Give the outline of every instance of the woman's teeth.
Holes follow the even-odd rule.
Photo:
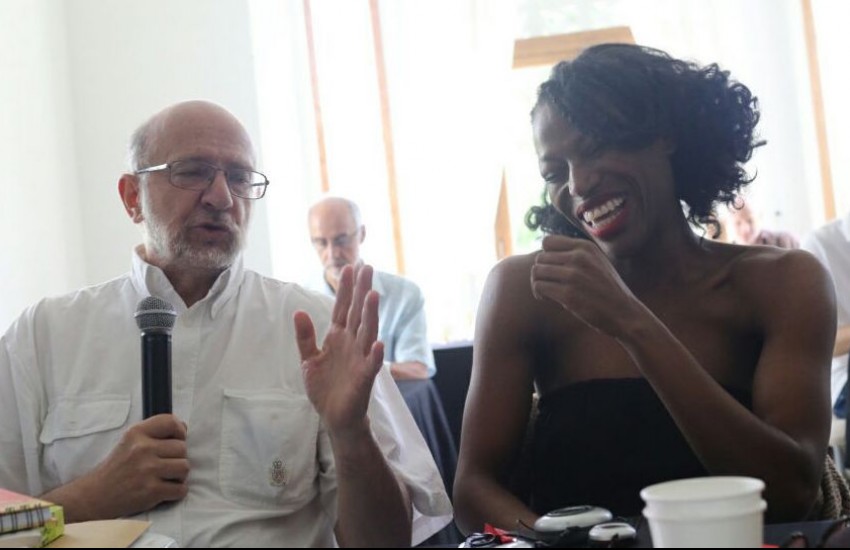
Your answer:
[[[624,197],[618,197],[611,199],[599,206],[584,212],[583,215],[583,220],[590,225],[595,225],[603,219],[622,206],[625,201]]]

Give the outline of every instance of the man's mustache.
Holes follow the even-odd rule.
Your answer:
[[[202,216],[198,216],[190,219],[187,225],[191,227],[194,227],[206,225],[213,225],[221,227],[233,233],[237,233],[239,229],[233,219],[228,215],[223,215],[213,216],[206,215]]]

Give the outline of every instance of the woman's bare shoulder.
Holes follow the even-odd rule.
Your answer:
[[[753,286],[763,285],[774,286],[794,285],[805,282],[807,278],[814,277],[820,279],[828,276],[825,269],[817,258],[808,252],[800,249],[786,249],[770,246],[741,246],[732,264],[732,274],[736,282],[753,290]]]
[[[537,252],[506,257],[497,263],[490,271],[485,288],[485,297],[488,292],[495,292],[501,295],[508,295],[516,297],[531,297],[531,287],[530,282],[531,272]]]
[[[493,268],[492,273],[498,273],[503,276],[522,276],[529,275],[539,250],[531,253],[514,255],[506,257],[498,262]]]
[[[487,329],[487,333],[501,335],[506,331],[529,332],[537,324],[533,321],[539,317],[545,304],[533,297],[531,285],[531,273],[537,253],[522,255],[511,256],[502,260],[491,269],[479,301],[478,329]]]
[[[789,297],[805,295],[812,299],[830,300],[833,291],[830,276],[818,259],[808,252],[798,249],[785,249],[769,246],[750,246],[739,252],[731,264],[730,279],[741,297],[771,310],[775,309],[786,303]]]

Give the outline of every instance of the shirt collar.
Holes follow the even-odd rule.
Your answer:
[[[841,221],[840,225],[841,231],[845,239],[850,243],[850,211]]]
[[[171,303],[179,315],[184,313],[187,309],[181,297],[177,293],[165,274],[160,268],[150,264],[143,259],[141,255],[142,245],[138,245],[132,252],[132,277],[133,285],[140,294],[158,296]],[[239,254],[231,266],[221,273],[213,284],[208,293],[199,303],[209,304],[211,317],[214,318],[221,309],[237,292],[244,278],[244,271],[242,254]]]
[[[373,269],[372,290],[378,293],[379,296],[384,296],[384,289],[381,278],[378,271]]]

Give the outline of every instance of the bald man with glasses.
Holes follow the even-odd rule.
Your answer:
[[[373,288],[379,295],[379,327],[378,340],[384,343],[384,363],[396,380],[415,379],[425,379],[434,375],[436,371],[433,355],[428,338],[423,296],[419,287],[410,280],[390,273],[374,271]],[[326,196],[310,207],[308,214],[308,228],[312,244],[323,267],[323,277],[308,282],[307,287],[330,296],[336,295],[342,270],[349,265],[357,267],[363,264],[360,254],[360,247],[367,236],[358,205],[346,197]]]

